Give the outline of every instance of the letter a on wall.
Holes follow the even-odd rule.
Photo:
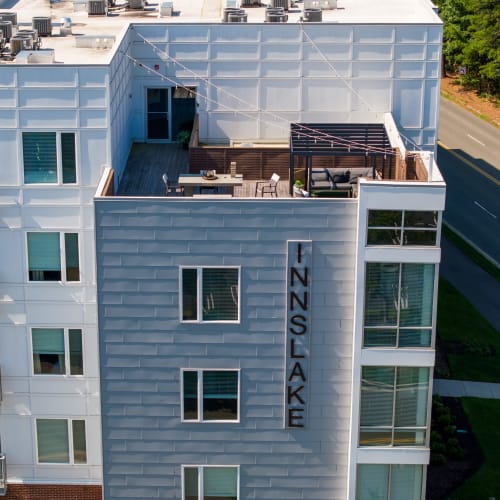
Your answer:
[[[284,403],[285,428],[306,428],[309,387],[309,371],[311,310],[312,240],[304,241],[287,241],[287,311],[286,334],[285,386]]]

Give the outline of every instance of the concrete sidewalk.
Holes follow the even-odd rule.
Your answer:
[[[468,381],[441,379],[434,379],[433,394],[437,394],[446,397],[473,397],[489,399],[500,399],[500,383],[491,383]]]

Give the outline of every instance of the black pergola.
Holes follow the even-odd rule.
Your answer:
[[[292,123],[290,134],[290,194],[293,194],[295,157],[305,157],[305,178],[308,189],[313,156],[355,156],[364,157],[364,167],[373,166],[373,178],[375,178],[375,169],[377,158],[381,158],[383,171],[387,162],[389,166],[389,172],[392,172],[393,155],[394,151],[390,145],[390,141],[383,124],[309,123]]]

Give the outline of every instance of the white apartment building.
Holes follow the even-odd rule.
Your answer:
[[[17,16],[0,58],[0,246],[2,250],[0,308],[0,493],[49,499],[54,488],[66,498],[193,498],[365,499],[372,492],[394,500],[403,486],[415,499],[424,497],[429,431],[441,214],[444,207],[445,186],[433,157],[437,137],[442,24],[428,1],[383,0],[374,6],[364,0],[345,0],[322,10],[319,22],[303,22],[304,3],[290,4],[283,22],[266,22],[266,7],[243,2],[247,22],[221,22],[225,5],[215,0],[174,0],[173,12],[164,4],[21,0],[8,9]],[[289,167],[292,124],[302,124],[305,138],[364,160],[374,175],[353,185],[351,199],[293,198],[287,193],[273,200],[252,197],[254,184],[279,169],[283,187]],[[157,196],[165,187],[153,166],[129,161],[136,145],[155,147],[173,142],[186,123],[195,122],[186,172],[205,164],[229,173],[229,158],[236,160],[250,191],[235,191],[232,199]],[[204,269],[214,269],[216,279],[226,267],[237,315],[205,322],[202,292],[193,294],[198,316],[184,316],[184,280],[191,279],[202,290]],[[289,361],[304,354],[291,345],[290,275],[299,242],[311,274],[304,282],[312,298],[305,322],[311,332],[300,369]],[[372,123],[384,131],[385,147],[349,134],[343,139],[307,124],[344,124],[358,129]],[[334,160],[297,160],[291,178],[301,169],[308,187]],[[39,48],[17,38],[34,23],[44,35]],[[227,392],[204,395],[204,379],[220,377]],[[211,399],[226,416],[214,419],[205,413],[201,401]],[[140,195],[119,187],[130,174],[143,188]],[[287,388],[287,368],[290,380],[308,379],[307,389]],[[420,307],[405,324],[402,311],[417,301]]]

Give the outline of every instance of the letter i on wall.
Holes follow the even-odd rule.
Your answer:
[[[285,428],[306,428],[309,387],[309,373],[311,306],[312,240],[304,241],[287,241],[287,281],[286,285],[287,301],[286,346],[284,408]]]

